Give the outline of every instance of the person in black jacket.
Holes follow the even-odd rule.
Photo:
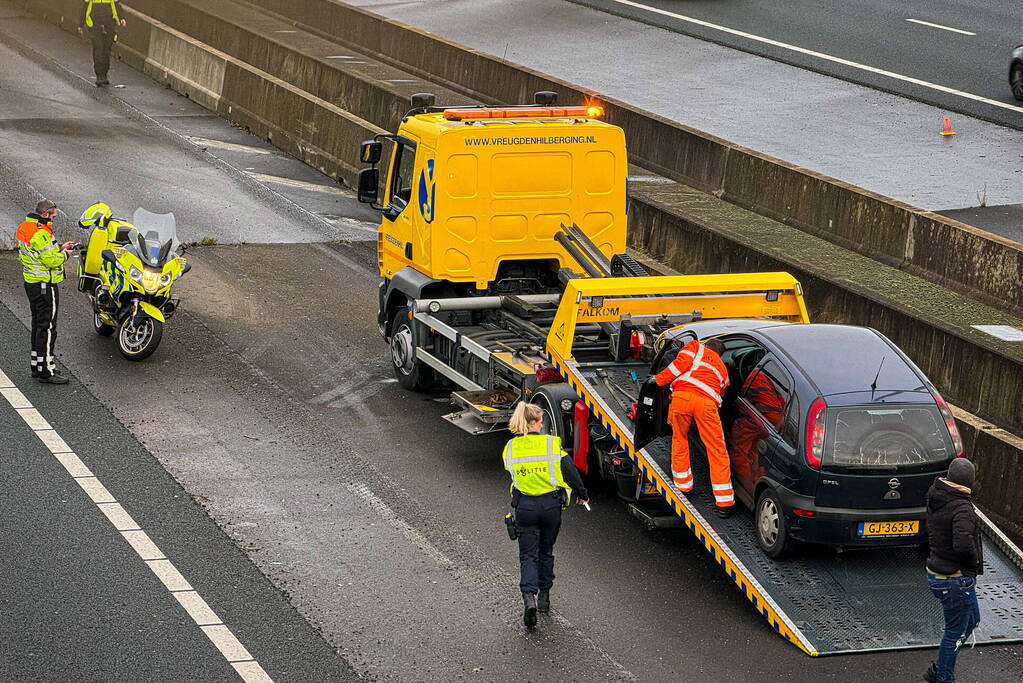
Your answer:
[[[923,678],[931,683],[953,683],[957,653],[981,620],[976,592],[977,576],[983,573],[983,565],[981,531],[972,499],[972,488],[975,478],[975,467],[969,460],[960,457],[953,460],[945,477],[936,478],[927,495],[927,524],[930,550],[926,565],[928,584],[936,598],[941,602],[944,614],[944,633],[940,643],[937,660],[933,662]]]

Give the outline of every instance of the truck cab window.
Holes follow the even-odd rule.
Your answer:
[[[411,142],[401,142],[395,146],[395,159],[391,187],[391,206],[400,211],[404,209],[411,200],[416,148]]]

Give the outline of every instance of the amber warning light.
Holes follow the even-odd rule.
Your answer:
[[[559,117],[575,117],[598,118],[602,117],[604,113],[602,107],[590,105],[589,106],[549,107],[519,107],[497,108],[448,109],[443,112],[444,118],[450,120],[469,120],[519,118],[534,117],[554,118]]]

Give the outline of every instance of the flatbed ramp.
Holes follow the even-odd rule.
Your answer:
[[[696,452],[691,460],[697,483],[694,492],[684,497],[670,488],[670,436],[657,439],[638,452],[632,447],[632,422],[627,418],[625,400],[599,377],[613,368],[592,369],[584,363],[554,360],[560,372],[671,507],[778,633],[812,656],[938,646],[942,616],[940,607],[929,591],[924,574],[925,554],[919,548],[859,549],[838,553],[832,548],[803,545],[794,558],[777,561],[766,557],[757,546],[752,515],[743,506],[728,520],[715,516],[706,459]],[[1023,554],[983,515],[985,528],[984,547],[985,573],[977,585],[982,621],[976,632],[976,643],[1023,642]]]

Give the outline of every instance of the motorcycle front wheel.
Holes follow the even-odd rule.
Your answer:
[[[163,323],[147,316],[142,318],[138,325],[134,324],[133,319],[129,316],[120,325],[117,336],[117,343],[120,353],[125,359],[133,361],[140,361],[150,356],[157,348],[162,337]]]

